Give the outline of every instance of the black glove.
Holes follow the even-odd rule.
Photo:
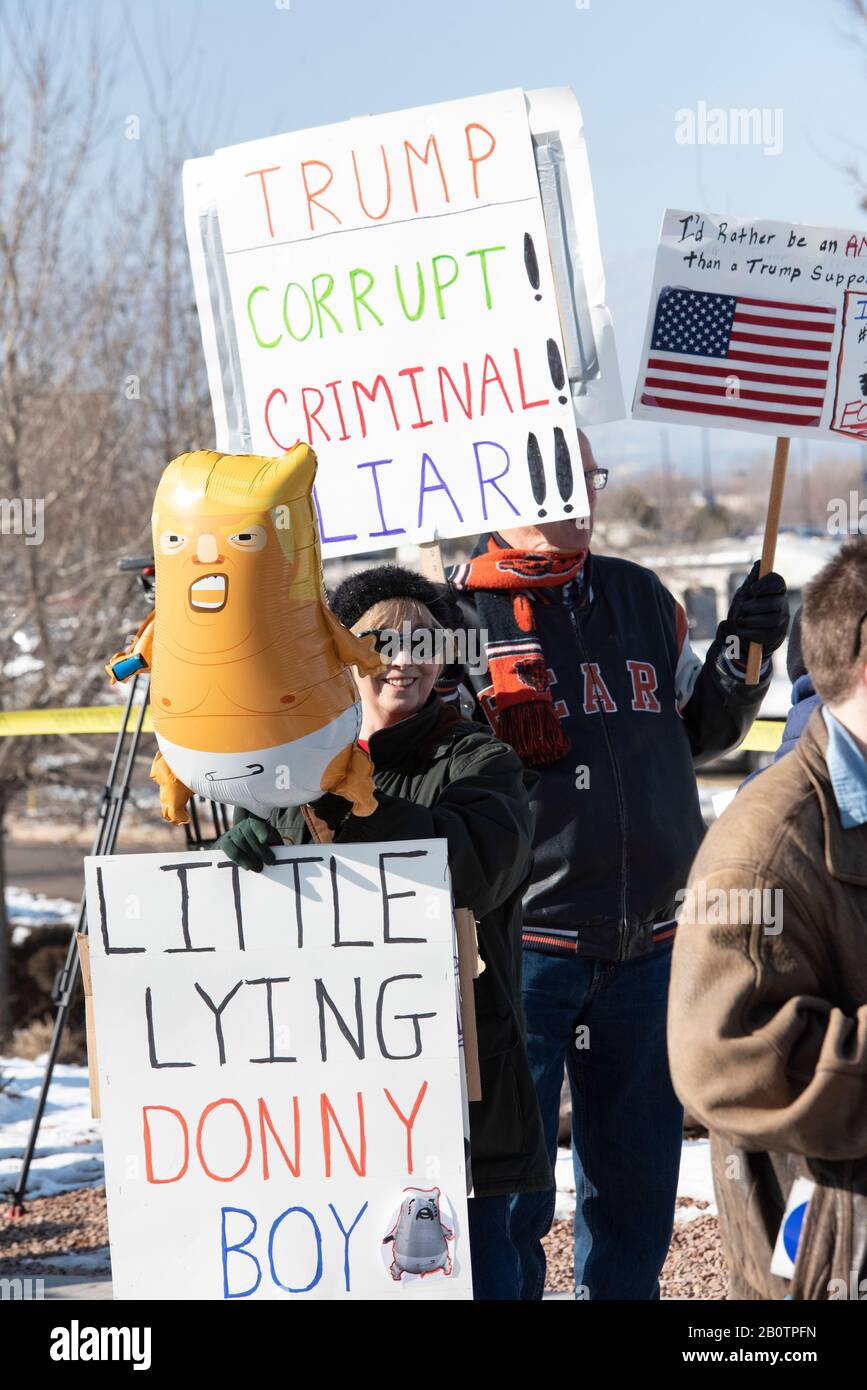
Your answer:
[[[736,658],[746,663],[750,642],[761,643],[764,658],[781,646],[787,635],[789,624],[789,611],[784,578],[773,570],[759,579],[759,561],[756,561],[747,577],[733,597],[727,618],[718,626],[717,639],[725,644],[727,638],[735,636],[741,645]]]
[[[309,809],[335,833],[339,830],[352,812],[352,804],[349,800],[334,792],[327,792],[309,805]]]
[[[268,822],[254,815],[250,815],[240,821],[218,839],[214,848],[221,851],[234,863],[240,867],[253,872],[261,872],[266,865],[270,866],[277,862],[270,845],[281,842],[279,834]]]

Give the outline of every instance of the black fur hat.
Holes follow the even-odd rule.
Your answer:
[[[387,564],[354,573],[341,582],[329,596],[330,606],[337,617],[347,628],[352,628],[361,616],[377,603],[397,598],[408,598],[424,604],[443,627],[453,628],[461,625],[460,614],[450,596],[449,586],[435,582],[395,564]]]

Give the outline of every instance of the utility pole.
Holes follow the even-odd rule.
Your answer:
[[[702,444],[702,467],[703,489],[706,505],[712,508],[715,504],[715,499],[713,487],[710,447],[710,431],[706,428],[702,428],[701,432]]]
[[[663,508],[667,519],[670,515],[672,503],[671,467],[668,429],[663,426],[660,430],[660,454],[662,481],[662,496]]]
[[[802,437],[800,441],[800,448],[799,453],[801,476],[801,502],[802,522],[806,525],[811,524],[811,502],[809,456],[809,439]]]

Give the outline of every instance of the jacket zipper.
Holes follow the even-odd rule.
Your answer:
[[[607,725],[607,716],[603,701],[597,700],[598,708],[614,777],[621,833],[621,885],[620,902],[621,952],[625,945],[627,925],[628,871],[628,858],[625,803],[619,766]],[[577,608],[569,607],[569,613],[584,663],[589,667],[589,657],[580,625]]]

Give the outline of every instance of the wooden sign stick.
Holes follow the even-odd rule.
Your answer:
[[[436,583],[443,583],[445,579],[445,573],[441,550],[439,542],[435,540],[419,544],[419,568],[422,575]]]
[[[759,577],[769,573],[773,568],[790,445],[790,438],[778,437],[776,444],[771,485],[769,494]],[[758,683],[763,654],[761,643],[750,643],[747,665],[746,684],[753,685]]]

